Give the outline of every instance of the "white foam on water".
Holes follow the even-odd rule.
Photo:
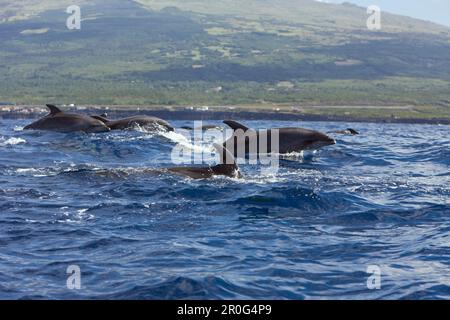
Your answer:
[[[244,177],[240,179],[238,178],[233,178],[234,181],[241,184],[264,184],[277,183],[284,182],[288,181],[288,177],[281,175],[283,174],[274,175],[276,174],[271,174],[263,175],[263,174],[247,176],[244,172],[241,172],[243,176]]]
[[[33,177],[42,177],[53,176],[57,174],[58,173],[53,172],[49,172],[51,171],[47,168],[18,168],[17,170],[16,168],[16,173],[23,174],[32,174]]]
[[[161,132],[160,134],[166,138],[182,146],[195,152],[201,153],[205,151],[207,151],[202,145],[198,145],[192,144],[190,139],[183,135],[174,131],[170,131],[172,132]]]
[[[13,131],[18,132],[25,130],[24,129],[24,127],[19,126],[15,126],[13,129]]]
[[[89,210],[87,208],[83,209],[77,210],[77,214],[80,216],[82,216]]]
[[[142,128],[139,124],[135,124],[132,129],[138,132],[147,133],[152,133],[150,132],[143,127]]]
[[[20,168],[15,171],[18,173],[28,173],[33,172],[31,173],[38,172],[39,172],[43,169],[29,168]]]
[[[55,176],[59,174],[64,173],[76,172],[83,169],[84,168],[80,168],[74,163],[70,164],[68,168],[54,167],[32,168],[19,168],[15,170],[16,173],[23,174],[32,174],[32,176],[37,177],[44,177]],[[87,170],[89,170],[93,172],[101,171],[103,169],[99,167],[88,167]]]
[[[90,220],[94,218],[94,215],[90,214],[86,214],[89,209],[88,208],[78,209],[74,214],[70,209],[70,208],[65,206],[60,208],[62,212],[63,217],[59,219],[57,219],[57,222],[62,223],[73,223],[77,224]]]
[[[1,139],[0,137],[0,146],[5,147],[3,146],[8,146],[17,145],[22,143],[26,143],[26,140],[21,138],[10,138],[6,140],[2,137]],[[2,141],[3,139],[4,141]]]
[[[149,133],[148,133],[144,136],[130,136],[125,132],[120,134],[109,136],[105,139],[110,140],[111,140],[119,142],[127,142],[145,140],[150,139],[154,137],[154,135]],[[104,138],[100,138],[96,140],[101,140]]]
[[[138,124],[133,124],[132,127],[128,128],[127,131],[136,131],[138,132],[151,134],[152,136],[156,133],[163,132],[165,131],[165,128],[161,126],[156,125],[156,129],[155,127],[148,128],[148,130],[145,126],[141,126]]]
[[[294,152],[283,154],[276,154],[282,159],[286,158],[291,159],[303,159],[305,155],[305,152],[303,151],[299,151],[301,152]]]
[[[94,218],[94,215],[90,214],[87,214],[89,208],[84,208],[76,211],[76,217],[79,222],[84,221],[90,220]]]

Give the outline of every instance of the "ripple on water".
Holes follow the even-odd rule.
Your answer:
[[[173,147],[179,144],[196,154],[212,152],[211,142],[221,142],[211,135],[206,142],[196,145],[180,132],[157,133],[140,130],[99,134],[65,134],[21,130],[29,121],[2,120],[0,133],[0,298],[69,299],[319,299],[327,298],[352,299],[449,299],[448,252],[450,223],[449,136],[448,126],[432,126],[377,124],[310,123],[302,125],[323,131],[352,127],[363,133],[357,137],[338,136],[336,145],[318,151],[281,157],[278,174],[262,171],[260,166],[241,164],[244,179],[217,178],[197,181],[168,174],[162,169],[172,165],[171,154]],[[81,267],[83,290],[75,292],[66,289],[66,269],[70,264]],[[368,265],[378,265],[382,271],[382,290],[367,290]],[[260,128],[268,126],[298,126],[299,123],[245,121],[250,127]],[[175,121],[176,128],[188,123]]]

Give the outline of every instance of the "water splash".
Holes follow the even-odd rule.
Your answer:
[[[26,143],[26,140],[21,138],[14,138],[16,137],[9,138],[5,140],[5,138],[4,137],[0,137],[0,146],[3,147],[8,146],[12,146],[20,144],[22,144]]]

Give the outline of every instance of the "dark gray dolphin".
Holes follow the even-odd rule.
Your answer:
[[[241,178],[242,176],[233,156],[230,151],[229,151],[221,145],[215,143],[214,146],[221,157],[220,164],[215,166],[199,167],[176,167],[168,168],[167,171],[180,175],[189,177],[193,179],[201,179],[210,178],[214,176],[225,176],[235,178]]]
[[[103,114],[99,116],[92,116],[92,118],[96,119],[103,122],[107,126],[112,130],[122,130],[131,129],[137,126],[141,127],[147,130],[157,131],[158,130],[170,131],[174,131],[173,127],[167,122],[159,118],[143,115],[133,116],[117,120],[111,120],[107,119],[107,114]]]
[[[277,129],[279,140],[279,149],[276,151],[281,154],[285,154],[293,152],[299,152],[305,150],[315,150],[329,145],[333,145],[337,142],[325,134],[317,131],[301,128],[273,128],[267,130],[267,148],[261,149],[260,143],[261,145],[260,137],[261,131],[257,131],[249,128],[235,121],[227,120],[223,122],[234,130],[233,136],[228,139],[224,144],[224,146],[232,151],[234,156],[243,156],[242,152],[238,152],[238,143],[243,143],[245,138],[245,155],[251,153],[250,146],[250,141],[256,141],[257,145],[256,153],[272,153],[272,135],[276,134],[272,131]],[[244,146],[239,146],[239,149],[244,150]]]
[[[213,144],[220,156],[220,164],[213,166],[194,166],[190,167],[186,166],[182,167],[173,167],[158,169],[154,168],[116,169],[94,170],[87,170],[87,172],[91,172],[106,178],[117,178],[126,177],[135,174],[149,174],[153,175],[168,174],[168,173],[190,178],[195,179],[205,179],[217,176],[225,176],[235,178],[242,178],[242,175],[232,154],[221,145],[219,144]],[[64,172],[63,174],[72,174],[69,172]]]
[[[347,135],[359,135],[359,132],[351,128],[346,128],[348,129],[342,130],[332,131],[326,133],[331,133]]]
[[[85,115],[65,113],[55,106],[48,104],[46,106],[50,109],[50,114],[25,127],[26,130],[44,130],[61,132],[65,133],[72,132],[76,132],[97,133],[110,131],[110,129],[102,122]]]

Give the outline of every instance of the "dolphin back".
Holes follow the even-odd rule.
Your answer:
[[[42,130],[53,131],[66,133],[69,132],[82,132],[91,133],[106,132],[110,130],[104,123],[91,117],[80,114],[72,114],[63,112],[57,107],[48,103],[47,106],[51,113],[27,126],[23,129]]]
[[[236,121],[232,120],[226,120],[222,122],[227,125],[234,130],[238,130],[240,129],[244,131],[244,132],[248,130],[249,130],[249,128],[242,124]]]
[[[220,156],[220,164],[216,165],[217,166],[212,167],[213,172],[218,175],[223,175],[231,177],[237,177],[241,179],[242,175],[238,166],[235,159],[234,155],[226,148],[222,145],[214,143],[214,147]]]

